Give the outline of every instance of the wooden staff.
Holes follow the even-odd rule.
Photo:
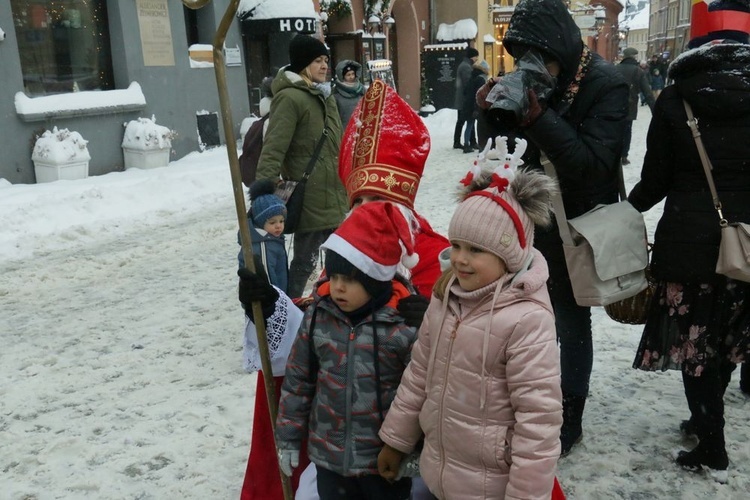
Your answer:
[[[240,0],[231,0],[223,16],[213,41],[213,54],[214,66],[228,157],[243,256],[246,268],[252,272],[256,272],[252,250],[252,241],[247,222],[247,213],[237,151],[234,145],[233,121],[231,113],[231,106],[227,88],[225,63],[223,49],[226,35],[235,17]],[[278,411],[278,395],[274,380],[261,304],[257,301],[252,303],[252,310],[256,329],[259,351],[264,379],[271,425],[275,424]],[[294,497],[290,480],[279,468],[284,500],[293,500]],[[208,4],[211,0],[182,0],[184,5],[192,9],[198,9]]]

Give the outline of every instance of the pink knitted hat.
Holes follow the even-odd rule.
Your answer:
[[[507,137],[497,137],[497,149],[490,149],[489,142],[461,183],[465,188],[462,192],[462,200],[456,209],[449,224],[448,235],[450,241],[464,242],[496,255],[503,260],[509,272],[514,273],[522,269],[528,260],[533,245],[535,224],[546,225],[550,222],[549,196],[552,190],[556,189],[554,181],[540,172],[515,170],[522,162],[521,158],[526,148],[526,140],[516,139],[515,151],[511,156],[507,152]],[[483,171],[483,167],[493,164],[497,165],[492,172]]]

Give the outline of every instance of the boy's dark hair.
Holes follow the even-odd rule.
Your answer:
[[[390,281],[379,281],[368,276],[339,254],[331,250],[326,250],[325,267],[326,275],[330,277],[336,274],[347,276],[361,283],[364,288],[371,297],[379,297],[387,291],[391,286]]]

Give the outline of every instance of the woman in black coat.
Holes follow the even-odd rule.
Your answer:
[[[750,222],[750,92],[750,48],[747,34],[739,33],[740,43],[727,40],[699,46],[680,55],[670,66],[669,75],[675,84],[665,88],[656,103],[647,138],[647,149],[640,181],[629,195],[628,200],[640,211],[646,211],[666,198],[663,214],[656,229],[651,268],[658,285],[633,367],[651,371],[673,369],[681,370],[690,417],[679,426],[683,433],[697,436],[700,444],[690,452],[681,451],[675,462],[688,469],[698,471],[704,466],[710,468],[715,479],[726,480],[728,461],[724,437],[724,415],[723,396],[735,366],[750,352],[750,325],[749,318],[750,284],[730,279],[715,273],[720,239],[719,215],[715,210],[702,164],[687,122],[683,99],[691,105],[713,168],[713,175],[725,217],[731,222]]]
[[[515,134],[526,138],[529,143],[523,161],[531,168],[540,168],[540,151],[544,151],[554,165],[558,176],[566,215],[571,218],[582,214],[599,204],[608,204],[618,201],[617,176],[628,109],[629,88],[613,65],[591,51],[582,43],[580,31],[564,3],[558,0],[522,0],[516,7],[502,44],[517,61],[530,51],[536,51],[543,61],[550,76],[554,78],[555,85],[546,99],[530,95],[530,104],[519,123],[509,120],[507,115],[498,114],[485,99],[499,78],[493,79],[477,93],[477,102],[490,115],[489,125],[504,135],[510,130]],[[567,454],[582,437],[582,419],[593,362],[593,347],[590,308],[578,306],[574,298],[557,226],[553,223],[549,228],[536,227],[534,244],[546,258],[550,272],[548,287],[554,310],[560,347],[564,421],[561,433],[562,454]],[[499,135],[492,129],[490,137]]]

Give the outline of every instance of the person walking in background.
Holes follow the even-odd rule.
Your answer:
[[[336,80],[333,89],[342,125],[345,129],[357,104],[365,92],[364,86],[360,80],[362,67],[361,64],[351,60],[343,60],[337,64],[335,72]]]
[[[394,398],[404,370],[410,359],[412,345],[416,338],[416,329],[405,324],[396,307],[399,300],[411,294],[395,276],[399,264],[409,267],[416,262],[411,231],[400,210],[387,201],[366,204],[354,211],[324,243],[326,279],[319,283],[291,350],[282,387],[275,432],[281,471],[289,477],[299,465],[302,442],[307,440],[309,457],[317,468],[317,489],[320,500],[408,500],[412,481],[406,478],[391,482],[378,476],[377,457],[382,445],[377,434]]]
[[[660,69],[654,69],[651,75],[651,86],[654,100],[658,98],[665,85],[665,82],[663,74]]]
[[[464,149],[464,145],[462,145],[461,140],[463,128],[466,122],[466,116],[461,112],[464,106],[464,91],[471,77],[473,65],[478,60],[479,54],[478,50],[470,46],[466,50],[465,57],[456,69],[454,107],[458,112],[457,120],[454,132],[454,140],[453,149]],[[475,136],[473,134],[469,142],[469,146],[478,148]]]
[[[640,68],[647,76],[650,88],[650,75],[648,63],[643,61],[638,64]],[[644,107],[647,103],[646,98],[647,94],[643,92],[640,92],[640,105]],[[648,94],[653,97],[653,95],[650,91]]]
[[[501,162],[493,172],[471,172],[463,181],[467,186],[451,220],[448,231],[451,244],[449,275],[437,285],[403,379],[379,434],[385,444],[378,458],[378,468],[384,479],[397,479],[403,457],[413,451],[424,432],[424,446],[419,457],[420,473],[432,493],[440,499],[530,498],[545,499],[551,498],[560,448],[559,436],[562,419],[559,358],[552,307],[545,284],[549,273],[543,256],[533,246],[535,224],[550,224],[549,197],[556,184],[548,177],[536,171],[515,171],[516,164]]]
[[[257,178],[262,179],[300,181],[318,143],[323,138],[323,145],[307,183],[300,221],[293,238],[293,256],[289,272],[288,294],[292,297],[300,297],[317,263],[319,246],[342,221],[347,208],[345,191],[336,173],[342,129],[336,102],[326,83],[329,56],[327,48],[321,41],[306,35],[297,35],[289,44],[289,65],[281,69],[272,83],[273,96],[268,127],[258,165]]]
[[[648,62],[649,74],[653,75],[656,70],[662,75],[666,75],[668,66],[665,60],[661,56],[657,54],[653,54],[650,61]]]
[[[476,92],[486,83],[489,70],[489,64],[485,61],[480,61],[473,64],[471,75],[464,90],[464,100],[462,108],[458,114],[463,114],[466,124],[464,135],[463,153],[472,153],[476,150],[471,144],[476,136],[476,129],[475,131],[479,108],[476,102]]]
[[[520,119],[491,105],[508,95],[493,93],[491,102],[487,99],[499,79],[491,79],[477,94],[478,104],[499,122],[530,142],[523,159],[528,168],[540,169],[540,152],[544,152],[553,163],[558,175],[562,197],[568,217],[576,217],[600,204],[609,204],[619,201],[617,182],[625,126],[628,114],[628,88],[614,66],[589,50],[581,40],[580,31],[564,3],[557,0],[522,0],[516,7],[502,43],[517,63],[533,64],[537,74],[545,73],[543,80],[548,81],[554,76],[554,89],[535,88],[550,95],[544,99],[538,98],[535,91],[523,89],[529,103],[521,112]],[[593,346],[590,308],[577,305],[573,293],[559,233],[554,223],[551,228],[537,228],[535,244],[547,260],[550,270],[548,286],[554,310],[560,348],[564,421],[561,433],[562,455],[567,454],[582,437],[582,422],[593,362]],[[522,69],[504,76],[506,80]]]
[[[675,83],[664,89],[656,103],[647,138],[647,148],[640,180],[627,198],[642,213],[666,198],[664,209],[656,229],[651,261],[651,273],[658,282],[634,362],[632,367],[649,371],[681,370],[690,417],[679,425],[683,434],[698,437],[698,445],[690,451],[681,451],[675,460],[680,467],[697,472],[707,469],[717,481],[726,482],[729,462],[725,442],[723,397],[734,369],[750,352],[750,285],[715,273],[721,239],[719,222],[697,147],[688,124],[684,101],[692,107],[707,154],[713,166],[712,174],[721,203],[723,215],[729,222],[750,221],[750,146],[746,138],[750,132],[750,52],[748,33],[728,28],[701,35],[693,24],[691,31],[694,35],[686,51],[676,58],[668,72]],[[746,0],[715,1],[708,6],[708,16],[716,15],[713,26],[720,28],[722,19],[750,19],[750,2]]]
[[[647,102],[652,112],[655,100],[652,94],[647,74],[641,70],[636,60],[638,53],[637,49],[628,46],[623,52],[623,60],[616,66],[625,81],[629,86],[629,110],[625,128],[621,159],[623,165],[628,165],[630,162],[628,158],[632,136],[632,128],[633,122],[637,117],[639,95],[645,95]]]

